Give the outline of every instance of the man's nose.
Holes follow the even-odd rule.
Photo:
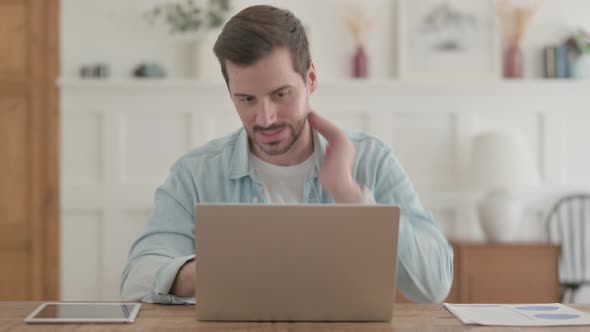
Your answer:
[[[259,103],[259,107],[257,111],[256,120],[257,125],[264,128],[268,127],[276,122],[277,118],[277,114],[276,107],[272,102],[265,98]]]

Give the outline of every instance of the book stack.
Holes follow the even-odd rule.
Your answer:
[[[590,70],[584,69],[586,67],[580,64],[584,62],[586,56],[590,55],[590,33],[583,30],[578,30],[561,44],[557,46],[548,46],[543,49],[544,73],[545,78],[580,78],[589,77]]]
[[[571,78],[571,65],[574,55],[571,49],[567,44],[556,46],[548,46],[543,49],[544,77],[547,78],[557,78],[561,79],[566,78]]]

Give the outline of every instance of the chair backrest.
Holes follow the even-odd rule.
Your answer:
[[[560,270],[559,272],[561,284],[580,284],[590,282],[590,194],[577,194],[566,196],[560,199],[552,208],[548,216],[547,223],[547,232],[549,241],[561,245]]]

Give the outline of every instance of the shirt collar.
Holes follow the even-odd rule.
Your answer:
[[[246,131],[243,127],[238,133],[238,137],[234,146],[232,154],[228,171],[228,177],[231,179],[238,179],[253,174],[253,170],[249,162],[248,154],[249,152],[249,147],[248,136]]]
[[[327,146],[327,140],[315,130],[313,131],[314,143],[313,164],[314,164],[312,177],[315,178],[319,176],[319,171],[320,167],[325,155],[325,151]]]

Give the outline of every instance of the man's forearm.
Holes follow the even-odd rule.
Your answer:
[[[445,299],[450,289],[453,278],[453,253],[451,247],[434,225],[423,221],[414,222],[411,227],[409,222],[403,220],[400,224],[398,259],[402,265],[398,265],[399,287],[410,300],[420,303],[439,303]]]
[[[172,303],[176,304],[187,303],[194,303],[194,293],[185,298],[171,294],[172,289],[172,285],[181,268],[186,265],[187,261],[194,259],[194,255],[173,259],[168,257],[149,255],[130,261],[126,267],[122,279],[121,291],[122,298],[126,301],[142,301],[150,303]]]

